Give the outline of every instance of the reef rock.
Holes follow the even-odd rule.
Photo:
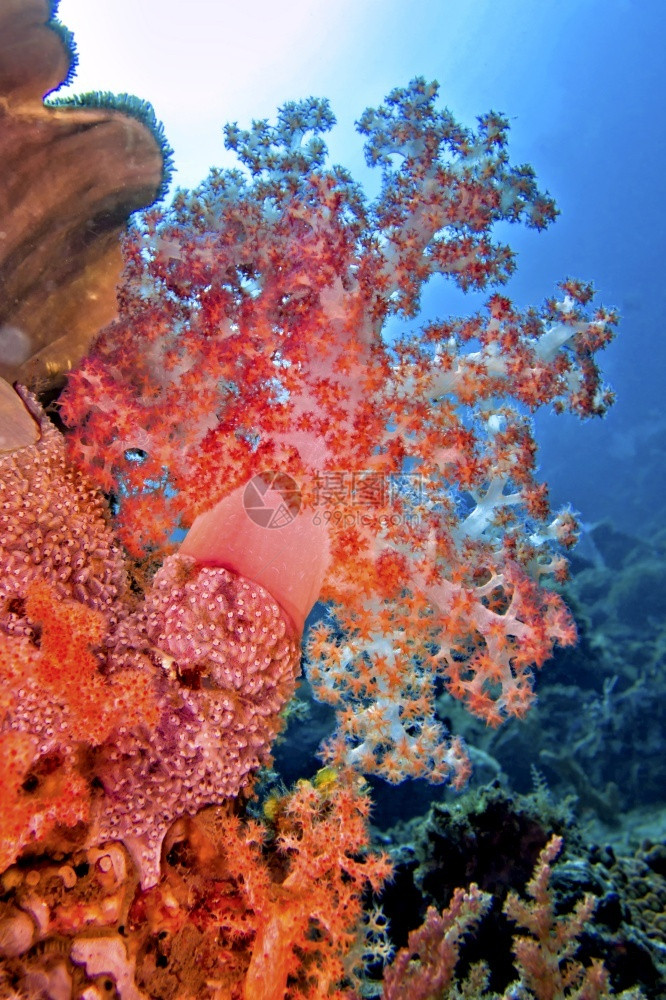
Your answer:
[[[94,94],[45,106],[43,98],[71,79],[76,61],[71,35],[56,19],[56,4],[45,0],[3,0],[0,10],[0,376],[36,387],[59,381],[59,376],[82,357],[92,336],[116,315],[115,287],[121,271],[120,234],[130,213],[153,202],[165,183],[169,155],[151,107],[133,98]]]

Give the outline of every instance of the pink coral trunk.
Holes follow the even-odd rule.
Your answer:
[[[317,599],[330,561],[329,537],[325,525],[317,523],[311,511],[301,510],[281,527],[269,527],[256,522],[246,508],[245,488],[240,487],[217,503],[213,508],[197,517],[180,548],[180,555],[192,557],[201,564],[221,566],[259,584],[266,589],[288,615],[300,636],[306,618]]]

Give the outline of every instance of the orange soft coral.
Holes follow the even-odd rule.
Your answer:
[[[213,985],[235,1000],[321,1000],[349,996],[342,986],[354,979],[353,968],[361,965],[365,947],[362,930],[362,894],[369,888],[378,891],[391,871],[386,857],[368,852],[367,799],[355,777],[324,771],[312,782],[301,781],[290,794],[267,801],[268,830],[258,821],[242,820],[228,810],[209,810],[173,828],[167,841],[166,880],[136,901],[129,919],[130,932],[145,938],[137,963],[138,982],[150,992],[150,984],[168,976],[174,984],[183,973],[178,956],[189,927],[197,930],[189,935],[208,968],[208,989],[201,983],[197,996],[215,995]],[[187,985],[184,981],[177,996],[186,995]],[[155,945],[163,959],[156,964]]]
[[[369,803],[358,777],[327,772],[285,794],[267,799],[264,820],[241,818],[234,806],[212,807],[175,822],[167,837],[158,885],[142,892],[129,856],[117,842],[64,854],[54,863],[43,857],[25,860],[2,876],[3,903],[0,909],[0,943],[6,956],[9,941],[12,957],[6,965],[0,960],[0,991],[4,966],[16,988],[47,980],[59,964],[57,980],[76,984],[76,993],[84,995],[101,975],[123,1000],[221,1000],[352,1000],[351,986],[363,962],[390,950],[381,918],[364,921],[362,900],[380,888],[391,870],[386,858],[370,851],[367,818]]]
[[[13,863],[20,852],[30,844],[39,844],[43,847],[58,828],[70,828],[87,820],[89,813],[89,790],[86,782],[76,771],[72,757],[64,752],[39,756],[37,739],[23,732],[5,731],[0,733],[0,757],[2,764],[0,771],[0,793],[3,803],[0,818],[0,871]]]
[[[121,725],[154,725],[158,718],[155,699],[149,679],[135,670],[126,671],[111,682],[101,674],[102,661],[92,650],[100,647],[107,634],[108,622],[103,614],[75,601],[60,601],[54,586],[43,580],[28,584],[23,617],[34,629],[32,640],[20,635],[0,635],[0,683],[2,687],[3,720],[1,734],[4,767],[0,777],[3,784],[5,806],[0,824],[5,865],[13,861],[22,849],[32,843],[43,843],[52,831],[87,822],[90,816],[90,761],[84,762],[85,753],[102,744]]]

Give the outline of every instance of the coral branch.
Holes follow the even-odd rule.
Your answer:
[[[476,927],[491,903],[491,896],[472,884],[467,891],[457,889],[449,907],[440,914],[432,907],[428,908],[424,925],[409,934],[408,946],[400,951],[385,973],[383,996],[384,1000],[435,1000],[448,995],[458,960],[462,939]]]

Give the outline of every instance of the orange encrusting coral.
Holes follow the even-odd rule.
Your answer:
[[[108,624],[102,614],[74,601],[59,601],[54,587],[45,581],[32,582],[28,588],[25,610],[28,617],[39,626],[38,642],[39,649],[34,676],[36,684],[61,707],[68,721],[69,738],[74,742],[84,741],[93,746],[100,745],[121,722],[130,726],[144,723],[150,727],[156,723],[159,716],[152,686],[147,676],[136,670],[117,675],[109,682],[100,672],[100,664],[92,649],[101,647],[108,633]]]
[[[2,802],[0,817],[0,872],[12,864],[25,847],[37,843],[44,847],[53,831],[60,827],[73,827],[89,818],[89,789],[87,783],[76,771],[73,760],[66,754],[52,754],[35,765],[38,760],[38,740],[24,732],[7,730],[0,733],[0,794]],[[0,650],[3,643],[0,637]]]
[[[0,734],[3,745],[3,807],[0,824],[4,866],[12,862],[27,844],[44,842],[52,831],[88,822],[90,814],[91,777],[81,765],[78,751],[101,745],[120,724],[153,726],[158,720],[157,705],[149,678],[136,671],[127,671],[111,682],[100,673],[101,660],[92,651],[105,641],[109,625],[103,614],[75,601],[60,601],[54,587],[45,580],[28,584],[24,612],[34,631],[32,640],[25,637],[0,635],[0,682],[2,689],[3,730]]]

